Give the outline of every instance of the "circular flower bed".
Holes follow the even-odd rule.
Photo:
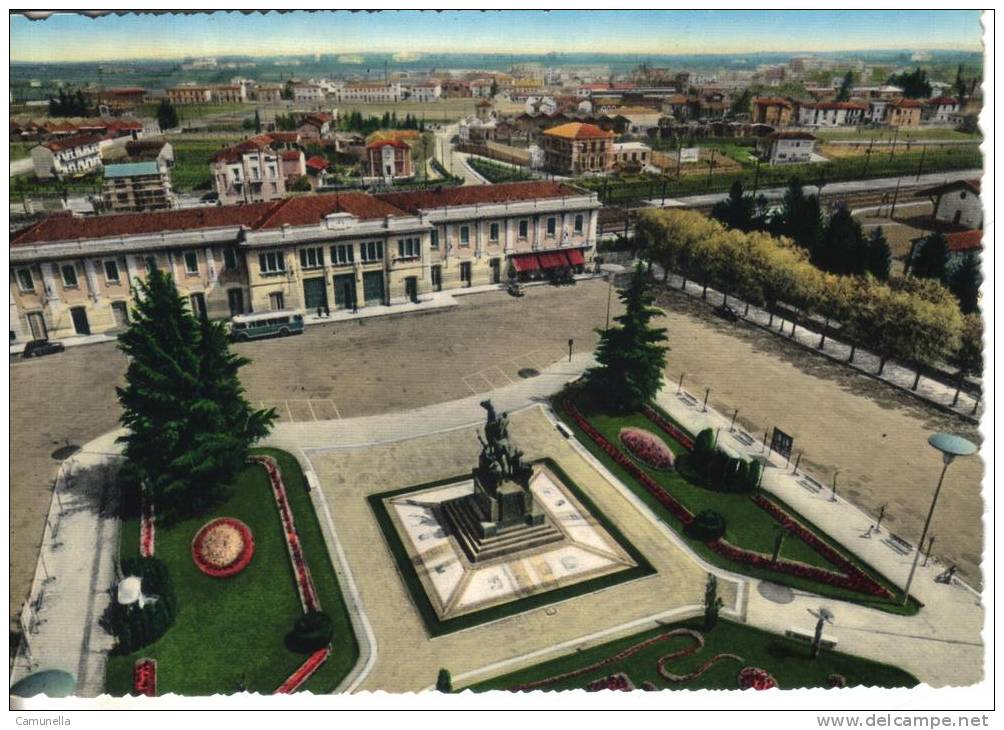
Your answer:
[[[674,457],[672,452],[666,444],[656,435],[646,430],[631,427],[621,428],[619,435],[620,440],[633,456],[649,467],[660,470],[671,470],[674,465]]]
[[[752,688],[756,690],[765,690],[777,687],[777,681],[765,670],[757,667],[747,666],[738,672],[738,685],[740,689],[747,689]]]
[[[204,574],[220,578],[232,576],[242,571],[251,561],[254,551],[254,541],[250,529],[242,522],[232,518],[225,517],[215,519],[205,524],[196,535],[192,543],[192,553],[194,562]]]

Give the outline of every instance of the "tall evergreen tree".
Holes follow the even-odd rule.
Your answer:
[[[982,283],[982,277],[979,258],[972,252],[963,257],[961,262],[948,277],[948,284],[949,288],[958,300],[961,311],[965,314],[978,313],[979,303],[979,290]]]
[[[930,234],[917,244],[917,249],[910,264],[910,272],[914,277],[935,279],[939,281],[945,281],[946,267],[949,251],[946,238],[940,233],[935,232]]]
[[[867,240],[865,269],[880,281],[887,281],[890,276],[892,255],[882,227],[879,226],[873,229]]]
[[[737,178],[731,185],[728,199],[715,204],[711,211],[711,217],[719,221],[730,228],[734,228],[746,232],[754,228],[755,203],[751,196],[745,195],[741,180]]]
[[[798,245],[811,251],[818,245],[823,231],[822,217],[818,197],[813,195],[805,196],[801,182],[798,178],[792,178],[783,199],[781,211],[772,224],[773,233],[790,237]]]
[[[812,261],[816,266],[832,273],[843,274],[862,274],[866,266],[866,244],[860,223],[852,216],[846,205],[840,205],[827,222],[823,234],[816,247],[811,250]]]
[[[852,71],[848,70],[844,76],[839,90],[835,100],[839,102],[848,101],[850,98],[854,77]]]
[[[641,405],[655,396],[662,384],[668,347],[661,344],[666,341],[665,329],[651,327],[650,320],[661,313],[652,306],[654,298],[647,288],[647,278],[643,268],[639,263],[627,289],[618,295],[626,309],[625,313],[615,318],[617,325],[599,332],[600,336],[595,355],[598,366],[587,371],[587,381],[600,402],[610,411],[624,412],[638,409]]]
[[[157,119],[159,128],[163,131],[177,127],[179,123],[179,118],[176,110],[167,98],[164,98],[158,107],[157,112]]]
[[[262,125],[259,110],[256,108],[254,118],[254,130],[256,134],[260,134],[262,131]]]
[[[244,398],[236,371],[248,361],[229,352],[221,324],[198,323],[186,307],[170,276],[153,268],[146,281],[138,281],[139,291],[129,329],[120,336],[120,347],[129,358],[125,387],[115,389],[124,412],[120,420],[129,432],[120,438],[132,482],[151,492],[161,511],[174,516],[196,512],[215,501],[245,461],[250,444],[267,433],[275,415],[273,411],[252,411]]]

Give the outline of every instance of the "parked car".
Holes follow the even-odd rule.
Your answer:
[[[714,311],[716,315],[730,322],[734,323],[739,321],[739,316],[737,312],[729,306],[725,304],[722,304],[715,307]]]
[[[515,297],[522,297],[524,293],[522,285],[518,281],[512,280],[507,283],[507,292],[511,295]]]
[[[48,340],[32,340],[27,343],[21,357],[26,358],[38,357],[46,355],[63,352],[65,348],[62,342],[52,342]]]

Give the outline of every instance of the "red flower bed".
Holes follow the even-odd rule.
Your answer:
[[[735,546],[720,538],[706,543],[708,547],[721,556],[741,564],[816,581],[828,585],[882,598],[892,598],[891,592],[875,581],[773,502],[762,495],[752,495],[753,501],[837,568],[840,572],[787,560],[772,561],[771,556]],[[567,397],[563,402],[564,410],[586,434],[612,459],[633,477],[673,515],[686,526],[693,520],[693,514],[673,497],[588,421]],[[693,448],[693,441],[651,407],[643,406],[643,413],[664,431],[688,448]]]
[[[140,553],[142,557],[154,557],[155,535],[155,524],[153,503],[144,490],[142,498],[142,502],[140,526]]]
[[[322,610],[308,567],[304,558],[300,541],[296,530],[281,473],[275,460],[267,456],[252,456],[250,460],[261,465],[266,469],[276,502],[283,528],[288,551],[293,569],[298,592],[305,612]]]
[[[607,690],[618,691],[632,691],[634,687],[627,675],[623,673],[619,673],[593,681],[588,684],[585,689],[590,692]]]
[[[671,470],[674,465],[674,458],[672,452],[661,439],[646,430],[634,428],[622,428],[619,433],[620,440],[633,456],[651,468],[659,470]]]
[[[672,437],[687,449],[692,450],[694,446],[694,442],[692,438],[652,407],[648,405],[642,405],[642,413],[662,430]]]
[[[777,684],[775,678],[763,669],[756,667],[749,666],[743,668],[738,675],[738,684],[740,689],[747,689],[752,688],[759,691],[776,688]]]
[[[155,698],[157,681],[156,674],[156,660],[147,658],[136,660],[134,666],[133,679],[134,683],[133,688],[136,694]]]
[[[289,694],[295,692],[326,660],[329,656],[331,651],[329,646],[315,652],[276,690],[274,694]]]
[[[215,519],[205,524],[196,535],[192,542],[192,551],[193,561],[202,572],[216,578],[230,577],[239,573],[250,563],[254,553],[254,540],[250,529],[242,522],[233,518],[225,517]]]

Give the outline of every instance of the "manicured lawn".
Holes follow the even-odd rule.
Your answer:
[[[500,183],[533,179],[530,175],[520,169],[472,156],[468,158],[468,162],[472,168],[492,183]]]
[[[199,190],[207,190],[211,189],[210,157],[223,148],[240,140],[241,137],[191,140],[180,137],[170,139],[175,155],[175,164],[171,172],[172,183],[175,189],[184,191]]]
[[[677,469],[668,472],[651,469],[639,462],[639,466],[672,496],[694,514],[704,509],[714,509],[726,518],[726,539],[733,545],[771,555],[778,523],[765,511],[752,502],[747,495],[714,491],[691,480],[685,448],[660,430],[657,425],[643,415],[610,416],[591,408],[585,396],[580,392],[571,396],[582,414],[611,442],[630,455],[620,442],[619,432],[622,427],[631,426],[645,429],[662,439],[676,455],[681,455]],[[894,599],[890,601],[804,578],[737,564],[717,554],[703,542],[689,537],[683,532],[682,525],[645,489],[625,470],[617,464],[565,414],[561,406],[563,395],[555,398],[555,410],[586,447],[595,456],[672,528],[682,535],[692,549],[708,561],[724,568],[762,579],[827,596],[850,601],[893,613],[915,614],[919,607],[914,600],[904,608]],[[821,530],[771,494],[771,499],[868,574],[892,592],[894,596],[902,595],[898,588],[868,566],[840,547]],[[784,539],[781,557],[831,569],[835,568],[805,543],[794,537]]]
[[[692,640],[685,636],[678,636],[652,645],[625,659],[543,688],[547,690],[566,690],[584,688],[589,682],[620,672],[625,673],[637,688],[645,681],[651,682],[659,689],[736,689],[738,671],[748,665],[768,670],[782,689],[826,687],[829,674],[841,674],[847,679],[847,686],[914,687],[919,681],[910,674],[893,666],[833,651],[823,650],[818,658],[810,659],[808,644],[768,633],[751,627],[722,620],[713,630],[704,634],[706,644],[702,650],[667,663],[666,670],[676,674],[687,674],[718,653],[733,653],[745,661],[721,660],[700,677],[681,683],[670,683],[658,673],[657,662],[661,657],[693,645]],[[474,691],[503,690],[585,667],[617,654],[638,643],[677,627],[686,627],[702,631],[699,624],[691,623],[657,628],[482,682],[469,687]],[[807,616],[805,629],[811,630],[812,617]]]
[[[243,679],[249,692],[272,693],[307,657],[287,650],[283,640],[302,612],[278,513],[264,468],[250,464],[240,475],[227,501],[198,518],[186,520],[167,529],[157,526],[155,555],[168,564],[180,607],[175,625],[158,641],[128,656],[110,656],[106,673],[106,692],[115,695],[127,695],[132,687],[132,666],[138,657],[152,657],[158,660],[158,694],[175,693],[190,696],[234,693]],[[356,662],[358,649],[345,606],[299,466],[290,454],[272,449],[258,449],[278,460],[303,549],[323,608],[333,619],[335,630],[332,655],[303,688],[316,693],[331,693]],[[242,573],[227,579],[210,578],[199,571],[191,558],[191,542],[198,529],[211,519],[225,515],[245,522],[255,538],[255,553],[250,565]],[[138,555],[138,520],[123,521],[121,555]]]

